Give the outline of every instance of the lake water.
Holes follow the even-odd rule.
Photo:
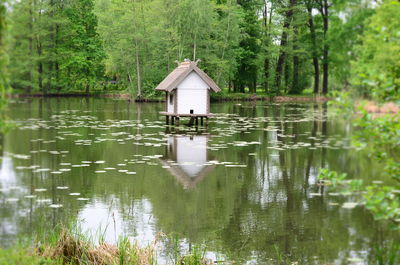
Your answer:
[[[386,229],[373,220],[372,216],[361,206],[352,209],[342,208],[343,203],[356,200],[351,196],[339,196],[333,193],[324,192],[317,179],[320,168],[325,167],[370,181],[375,180],[381,169],[368,155],[351,147],[350,142],[353,129],[347,117],[333,116],[327,104],[279,104],[263,102],[251,103],[213,103],[210,110],[218,115],[210,121],[208,127],[190,128],[181,123],[179,128],[166,126],[164,117],[157,114],[165,108],[163,104],[135,104],[122,100],[73,98],[53,98],[14,101],[10,104],[8,117],[15,122],[15,127],[1,138],[0,206],[0,244],[8,247],[18,236],[31,236],[43,229],[51,229],[58,224],[79,221],[83,229],[96,235],[103,234],[107,241],[114,243],[119,235],[127,236],[143,245],[150,243],[162,232],[166,238],[175,238],[183,252],[191,246],[207,245],[207,256],[214,259],[253,264],[274,263],[281,258],[306,264],[334,264],[363,263],[369,259],[370,251],[387,233]],[[174,240],[166,239],[160,243],[159,255],[167,262],[173,251]]]

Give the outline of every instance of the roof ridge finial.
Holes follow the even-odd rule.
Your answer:
[[[195,62],[196,67],[198,63],[201,62],[201,59],[197,59]]]

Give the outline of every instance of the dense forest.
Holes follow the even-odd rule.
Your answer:
[[[1,50],[0,67],[4,67],[8,53],[8,82],[16,92],[33,93],[51,93],[109,91],[129,92],[138,97],[152,97],[155,93],[154,88],[182,59],[201,60],[200,65],[226,92],[263,93],[270,95],[295,94],[326,94],[332,90],[352,89],[359,94],[385,99],[398,98],[400,82],[400,43],[398,32],[400,25],[400,2],[391,0],[375,1],[359,0],[148,0],[2,0],[0,29],[3,33],[0,40]],[[4,30],[6,23],[8,35],[4,39]],[[5,82],[2,76],[0,85]]]

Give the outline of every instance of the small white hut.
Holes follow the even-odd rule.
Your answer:
[[[179,117],[192,117],[191,122],[195,118],[197,124],[199,116],[203,121],[203,117],[207,118],[211,116],[210,111],[210,92],[218,92],[221,90],[214,81],[204,72],[197,66],[197,62],[195,62],[185,59],[185,61],[180,63],[178,67],[169,74],[155,89],[161,91],[165,91],[166,97],[166,107],[165,112],[160,112],[167,117],[167,124],[169,121],[169,117],[172,117],[172,124],[175,117],[177,122],[179,122]]]

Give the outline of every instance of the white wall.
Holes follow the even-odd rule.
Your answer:
[[[207,85],[196,72],[193,71],[178,85],[177,90],[177,101],[178,99],[177,110],[178,114],[189,114],[192,108],[195,114],[207,114],[208,91],[208,87]]]
[[[170,95],[171,93],[168,93],[167,102],[167,112],[170,113],[174,113],[174,103],[173,105],[174,100],[174,98],[172,104],[170,104]],[[172,92],[172,95],[175,97],[175,92]]]

